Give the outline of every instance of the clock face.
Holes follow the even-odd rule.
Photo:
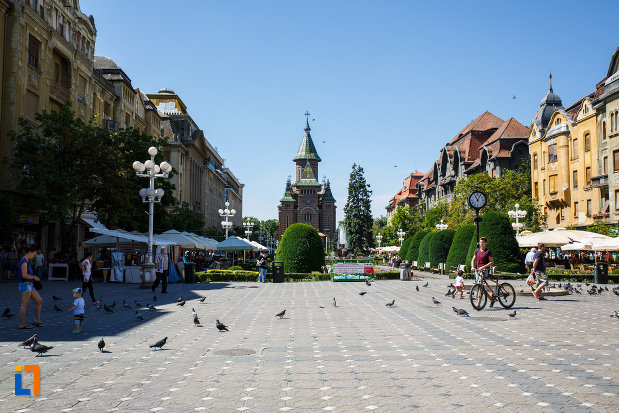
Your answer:
[[[483,208],[486,204],[486,196],[481,192],[475,191],[469,195],[468,201],[470,206],[475,209],[479,209]]]

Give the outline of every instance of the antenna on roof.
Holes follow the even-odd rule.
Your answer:
[[[550,85],[549,90],[552,92],[553,91],[552,86],[552,77],[551,70],[549,70],[549,83]]]

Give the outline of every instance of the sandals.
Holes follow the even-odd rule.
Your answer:
[[[24,326],[18,328],[20,329],[32,329],[34,328],[30,325],[26,325]]]
[[[31,323],[33,326],[40,327],[44,327],[44,325],[40,322],[33,322]]]

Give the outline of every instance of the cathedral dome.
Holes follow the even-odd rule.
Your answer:
[[[544,98],[540,101],[540,107],[534,116],[531,123],[537,126],[540,131],[544,131],[549,122],[551,117],[555,110],[563,108],[561,99],[558,95],[554,93],[552,88],[552,84],[550,83],[549,91]],[[553,77],[550,75],[550,79]]]

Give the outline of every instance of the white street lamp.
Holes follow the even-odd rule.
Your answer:
[[[439,224],[436,224],[435,227],[439,230],[441,231],[444,230],[448,228],[448,224],[445,224],[443,223],[444,221],[445,220],[441,219]]]
[[[398,235],[398,239],[401,245],[404,239],[406,232],[404,231],[400,228],[396,234]]]
[[[153,243],[153,230],[154,204],[159,203],[164,195],[164,190],[160,188],[155,189],[155,178],[167,178],[172,169],[171,165],[167,162],[162,162],[161,165],[156,165],[154,161],[158,152],[156,147],[151,147],[147,150],[151,158],[143,163],[136,160],[132,165],[138,177],[144,177],[149,178],[149,187],[140,189],[139,193],[144,203],[149,203],[149,232],[147,258],[147,263],[143,265],[144,271],[144,275],[143,282],[147,283],[151,281],[151,276],[154,269],[154,265],[152,257]]]
[[[243,225],[246,229],[245,233],[248,240],[253,231],[252,230],[254,223],[248,218],[244,221]]]
[[[382,234],[379,233],[376,237],[378,244],[378,248],[382,247],[381,246],[381,242],[383,238]]]
[[[519,235],[520,230],[524,228],[524,223],[519,222],[519,219],[526,217],[527,211],[519,209],[519,205],[517,202],[515,205],[515,210],[512,210],[508,211],[508,217],[513,218],[517,221],[514,223],[512,223],[512,227],[517,231],[517,235]]]
[[[233,223],[228,219],[232,217],[237,213],[234,209],[229,209],[230,204],[227,200],[225,203],[225,209],[219,209],[218,212],[220,216],[224,217],[225,220],[221,222],[222,227],[225,229],[226,233],[226,240],[228,237],[228,232],[231,227],[232,229]]]

